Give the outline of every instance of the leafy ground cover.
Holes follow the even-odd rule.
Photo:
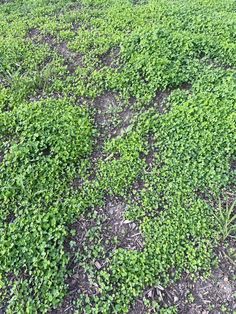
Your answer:
[[[236,313],[235,237],[236,225],[235,206],[236,142],[236,5],[234,0],[156,0],[142,1],[120,0],[55,0],[17,0],[0,2],[0,256],[0,313],[102,313],[106,314],[143,313]]]

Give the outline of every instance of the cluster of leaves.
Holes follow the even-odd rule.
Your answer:
[[[74,50],[83,53],[88,67],[84,69],[79,69],[77,75],[77,84],[81,93],[92,95],[105,89],[121,91],[123,95],[127,94],[138,98],[146,102],[151,100],[157,90],[178,86],[185,82],[191,82],[206,63],[211,62],[220,63],[226,66],[231,66],[235,64],[235,25],[234,2],[230,1],[226,4],[221,1],[215,1],[212,5],[206,1],[189,1],[185,6],[179,1],[169,3],[169,1],[150,1],[144,5],[134,6],[130,0],[111,1],[93,1],[93,5],[84,1],[87,5],[81,14],[77,16],[81,25],[76,35],[67,38],[69,47]],[[113,48],[119,50],[118,63],[114,68],[103,62],[107,55],[112,57]],[[59,34],[59,38],[64,38],[64,33]],[[46,30],[50,33],[50,27]],[[89,70],[90,76],[86,76]]]
[[[235,75],[236,53],[235,34],[236,20],[234,0],[189,0],[185,2],[165,0],[134,1],[126,0],[82,0],[78,3],[72,0],[49,1],[45,0],[18,0],[0,5],[0,215],[0,301],[9,313],[45,313],[61,303],[66,292],[65,282],[69,257],[65,252],[64,241],[70,224],[85,210],[89,211],[102,202],[108,196],[120,196],[130,203],[126,218],[139,221],[145,244],[142,252],[125,250],[120,248],[114,251],[107,267],[93,273],[93,280],[97,280],[99,295],[81,297],[78,303],[78,313],[127,313],[135,298],[140,295],[145,287],[156,284],[164,286],[181,275],[183,270],[193,273],[202,270],[208,270],[213,256],[213,250],[222,232],[222,226],[215,217],[216,211],[201,197],[211,193],[218,197],[221,190],[232,182],[230,163],[235,158],[236,136],[236,82]],[[155,107],[140,114],[132,128],[119,138],[107,140],[95,169],[91,169],[89,161],[93,146],[92,110],[78,105],[80,97],[95,97],[107,90],[119,92],[126,99],[133,96],[139,100],[143,110],[151,103],[156,91],[174,88],[168,100],[170,111],[161,117]],[[83,57],[83,64],[70,74],[65,60],[57,48],[66,41],[66,54],[72,54],[76,64],[76,57]],[[149,153],[150,136],[152,140],[153,163],[151,170],[145,159]],[[70,185],[75,176],[83,181],[77,192],[71,190]],[[89,254],[95,259],[100,254],[104,254],[102,247],[90,247]],[[138,191],[132,189],[138,179],[143,183]],[[79,256],[78,262],[86,264],[89,256]],[[160,313],[176,313],[176,307],[160,311]],[[183,89],[185,82],[192,83],[189,91]]]
[[[63,296],[67,257],[64,252],[63,239],[66,233],[65,224],[69,221],[73,211],[67,203],[70,182],[75,175],[77,168],[82,166],[82,161],[91,153],[92,139],[92,127],[88,114],[84,108],[74,106],[67,100],[54,101],[49,100],[30,104],[20,104],[11,111],[2,113],[0,117],[1,123],[1,135],[5,140],[2,144],[5,154],[0,166],[1,202],[1,238],[0,242],[1,252],[0,258],[2,278],[9,278],[8,285],[12,285],[9,299],[9,310],[20,313],[26,309],[32,311],[43,308],[44,310],[58,303]]]

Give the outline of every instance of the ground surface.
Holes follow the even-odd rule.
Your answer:
[[[236,6],[235,0],[149,0],[145,1],[117,0],[16,0],[12,1],[0,1],[0,250],[0,313],[41,313],[116,314],[167,313],[197,314],[236,313],[236,218],[235,214],[236,184]]]

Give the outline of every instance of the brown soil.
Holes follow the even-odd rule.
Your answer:
[[[82,54],[73,52],[68,49],[67,44],[66,42],[62,42],[58,43],[57,38],[54,37],[50,35],[45,35],[40,32],[40,30],[36,29],[31,29],[28,34],[28,38],[32,40],[35,44],[40,43],[44,43],[46,44],[64,58],[67,66],[68,71],[72,74],[76,71],[77,67],[83,67],[83,58]]]
[[[167,100],[171,92],[170,90],[166,90],[166,91],[157,92],[156,95],[151,103],[151,105],[155,108],[157,108],[160,114],[164,114],[168,112]]]
[[[107,239],[117,237],[118,241],[118,247],[121,247],[125,249],[136,250],[142,250],[143,246],[143,239],[141,233],[137,224],[131,221],[126,220],[124,216],[126,208],[125,204],[118,201],[111,201],[106,205],[105,210],[105,214],[107,218],[106,223],[104,226],[103,231]]]
[[[0,163],[3,161],[4,157],[4,153],[0,151]]]
[[[225,313],[230,314],[235,314],[236,308],[236,247],[235,242],[231,241],[228,249],[222,247],[218,254],[220,259],[218,268],[214,268],[208,279],[200,278],[198,280],[194,280],[187,274],[178,282],[171,285],[165,289],[159,286],[154,287],[145,291],[142,297],[137,300],[128,314],[138,314],[157,313],[150,308],[149,308],[144,305],[144,299],[153,300],[157,301],[162,307],[176,306],[179,314],[221,314]]]
[[[99,286],[90,279],[84,270],[76,260],[76,253],[80,255],[89,250],[90,246],[96,244],[96,240],[104,249],[104,253],[97,259],[88,259],[87,263],[91,263],[98,272],[108,265],[112,253],[118,248],[122,248],[132,250],[142,250],[143,246],[143,239],[140,231],[138,225],[131,221],[127,221],[124,217],[126,206],[120,199],[108,199],[104,207],[95,209],[97,212],[99,217],[99,221],[90,219],[85,217],[80,218],[77,222],[70,226],[70,229],[76,230],[76,235],[68,238],[65,243],[65,248],[67,252],[70,252],[71,260],[68,267],[71,275],[66,282],[69,292],[60,308],[51,312],[55,314],[66,313],[74,313],[75,309],[75,302],[78,298],[80,294],[84,293],[87,295],[99,295]],[[92,228],[99,230],[99,239],[95,238],[91,238],[88,235]],[[75,244],[72,248],[70,244],[72,242]]]
[[[120,49],[118,48],[113,48],[102,55],[100,59],[101,59],[102,63],[106,66],[112,68],[118,68],[119,64],[119,57]]]
[[[100,140],[103,139],[103,140],[119,136],[126,132],[126,131],[131,124],[135,114],[132,108],[133,102],[126,104],[121,100],[117,94],[111,92],[107,92],[102,95],[96,98],[92,105],[96,108],[96,112],[95,119],[96,126],[100,133]]]
[[[92,295],[97,293],[96,286],[91,285],[88,277],[83,268],[76,262],[76,257],[74,253],[80,250],[82,251],[84,246],[86,242],[86,234],[95,224],[94,222],[85,218],[81,217],[79,221],[70,226],[70,230],[75,230],[77,235],[68,237],[65,243],[65,249],[71,256],[70,262],[68,266],[68,269],[71,274],[66,280],[66,284],[68,289],[68,293],[65,298],[62,304],[58,309],[51,311],[52,314],[75,313],[75,302],[78,298],[80,294],[85,292],[88,295]],[[76,247],[71,248],[70,242],[73,241],[76,243]]]
[[[0,85],[2,85],[2,87],[6,88],[10,87],[10,78],[9,81],[5,78],[4,77],[0,77]]]

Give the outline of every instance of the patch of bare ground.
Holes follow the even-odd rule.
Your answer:
[[[92,156],[92,173],[91,178],[95,177],[96,168],[98,161],[104,158],[103,152],[103,148],[106,140],[120,136],[125,133],[132,124],[135,113],[132,107],[134,103],[134,99],[129,100],[128,104],[124,104],[117,94],[112,92],[107,92],[102,95],[97,97],[90,105],[94,107],[96,111],[95,114],[95,125],[98,132],[97,137],[95,141],[94,150]]]
[[[148,152],[146,155],[142,154],[141,157],[145,160],[146,164],[146,167],[145,172],[147,173],[151,172],[155,164],[156,155],[158,151],[154,144],[155,144],[154,138],[152,134],[149,134],[147,141],[148,143]],[[129,195],[130,199],[130,202],[139,206],[139,207],[142,206],[141,199],[141,192],[146,189],[145,182],[144,178],[139,176],[133,185]]]
[[[107,92],[102,95],[95,98],[95,100],[88,99],[82,98],[77,100],[78,105],[85,103],[90,107],[95,109],[95,113],[94,120],[96,128],[98,132],[95,139],[93,152],[91,158],[91,166],[89,179],[91,180],[95,178],[98,164],[99,160],[103,160],[105,156],[104,151],[104,145],[106,140],[120,136],[127,131],[130,126],[132,125],[134,116],[135,116],[134,111],[132,107],[135,101],[133,98],[129,100],[128,104],[124,104],[116,93],[111,92]],[[82,186],[83,182],[79,178],[75,178],[71,184],[72,188],[77,189]]]
[[[222,247],[219,253],[220,260],[217,268],[213,269],[209,277],[210,278],[199,278],[198,280],[194,281],[189,275],[185,274],[182,279],[166,288],[158,286],[145,290],[142,297],[138,298],[129,313],[130,314],[138,314],[157,313],[156,310],[145,306],[144,299],[151,301],[156,301],[162,307],[167,307],[176,306],[179,314],[224,314],[222,313],[234,314],[236,310],[236,250],[235,243],[231,242],[228,248]],[[230,249],[234,251],[234,258],[229,256]]]
[[[119,61],[120,49],[116,47],[109,50],[100,57],[100,59],[103,65],[108,66],[106,67],[114,68],[114,69],[118,68],[119,64]]]
[[[117,94],[111,92],[107,92],[102,95],[96,98],[94,102],[94,106],[96,109],[95,123],[103,138],[110,138],[118,136],[123,134],[131,123],[134,116],[134,111],[132,110],[133,100],[131,99],[129,103],[125,107]]]
[[[151,107],[157,108],[157,109],[160,114],[164,114],[168,112],[169,108],[168,109],[168,104],[167,100],[171,93],[171,90],[166,90],[164,91],[158,91],[155,96],[151,103],[150,102]]]
[[[126,210],[126,205],[118,201],[109,201],[105,207],[104,211],[107,218],[106,222],[103,228],[103,232],[107,239],[111,238],[117,238],[118,246],[125,249],[135,250],[139,251],[143,249],[143,239],[140,231],[138,225],[134,222],[125,219],[124,215]]]
[[[215,59],[211,59],[205,56],[206,55],[201,55],[200,58],[200,62],[203,64],[212,68],[217,68],[225,70],[234,71],[236,70],[235,66],[229,64],[225,64],[224,62],[218,60],[218,61]]]
[[[74,21],[74,23],[73,21],[71,27],[72,31],[76,33],[82,26],[81,22]]]
[[[228,206],[229,207],[231,206],[236,199],[236,185],[232,183],[221,190],[219,197],[215,197],[211,191],[205,191],[203,192],[198,190],[197,192],[196,190],[196,195],[203,200],[209,205],[216,210],[220,207],[225,208]]]
[[[82,5],[81,1],[73,1],[75,2],[70,3],[67,8],[67,13],[69,9],[70,10],[73,12],[73,11],[77,11],[82,9]]]
[[[171,286],[165,290],[165,294],[163,296],[163,302],[166,304],[175,304],[178,308],[180,314],[210,314],[231,313],[233,314],[236,309],[236,265],[226,252],[224,247],[220,249],[220,260],[219,267],[213,270],[209,278],[207,279],[200,279],[194,282],[187,276],[177,284]],[[235,249],[235,243],[233,245]]]
[[[35,38],[38,36],[40,36],[41,33],[39,32],[41,31],[35,28],[33,28],[29,30],[28,34],[28,38],[33,40]]]
[[[4,159],[4,152],[2,151],[0,151],[0,163],[2,163]]]
[[[59,55],[63,57],[67,66],[68,71],[72,74],[76,71],[77,67],[83,67],[83,57],[81,53],[72,52],[67,46],[67,42],[58,42],[57,38],[51,35],[45,35],[40,32],[40,30],[36,29],[31,29],[28,34],[28,38],[32,40],[35,44],[39,43],[43,43],[48,45],[48,46],[59,54]]]
[[[82,252],[86,243],[88,244],[87,238],[86,236],[89,230],[97,224],[93,221],[82,217],[79,220],[70,226],[70,229],[76,231],[76,235],[68,237],[65,242],[65,250],[71,255],[70,261],[68,265],[68,269],[71,275],[66,279],[66,283],[68,292],[61,306],[57,309],[51,311],[51,314],[74,313],[75,311],[75,302],[78,298],[80,294],[85,293],[88,295],[93,295],[98,293],[98,287],[91,282],[83,267],[76,261],[76,252]],[[72,247],[71,243],[75,243]]]
[[[100,208],[94,209],[97,214],[98,219],[87,219],[83,218],[73,225],[73,229],[76,229],[77,234],[74,240],[76,243],[76,248],[82,251],[86,246],[91,245],[94,240],[95,239],[87,238],[88,233],[90,232],[92,227],[98,232],[99,236],[99,240],[105,250],[105,254],[103,258],[109,257],[111,252],[118,248],[122,248],[130,250],[136,250],[141,251],[143,248],[143,240],[141,232],[137,223],[125,219],[125,212],[128,206],[121,199],[117,198],[107,198],[104,206]],[[105,266],[104,262],[99,269]]]
[[[106,92],[106,93],[96,98],[95,99],[92,105],[94,106],[96,110],[95,121],[96,125],[101,133],[105,136],[109,135],[111,129],[113,125],[114,116],[118,108],[119,111],[119,106],[118,95],[111,92]]]
[[[141,5],[149,3],[148,2],[148,0],[132,0],[132,3],[135,5]]]
[[[92,266],[96,272],[98,272],[108,265],[113,252],[118,248],[122,248],[132,250],[142,250],[143,246],[143,239],[138,225],[132,221],[128,221],[123,217],[127,206],[119,199],[108,199],[104,207],[95,209],[97,212],[98,219],[94,219],[82,217],[69,228],[75,230],[75,235],[69,237],[65,242],[65,250],[70,253],[71,259],[68,267],[71,274],[67,279],[66,283],[69,291],[60,308],[51,312],[52,313],[74,313],[75,309],[75,302],[81,294],[90,295],[99,295],[99,287],[91,276],[86,271],[82,265],[86,264]],[[100,254],[93,255],[93,248],[102,247]],[[86,256],[86,260],[82,264],[77,260],[82,256]]]
[[[170,107],[168,101],[168,99],[171,94],[174,90],[179,89],[185,91],[190,91],[192,87],[192,85],[191,84],[186,82],[180,85],[175,88],[170,88],[163,91],[158,91],[157,90],[156,95],[153,100],[152,100],[150,105],[155,108],[157,108],[157,109],[160,114],[164,114],[168,113],[171,108]]]
[[[97,286],[92,284],[89,279],[85,272],[82,268],[78,267],[75,267],[74,270],[73,274],[67,281],[68,289],[69,291],[61,306],[57,309],[51,311],[50,313],[53,314],[63,314],[65,313],[70,314],[75,313],[76,309],[76,301],[79,297],[81,294],[92,295],[96,295],[100,292],[98,292],[98,288]]]
[[[233,203],[236,199],[236,186],[235,184],[231,184],[231,185],[224,189],[223,190],[221,194],[221,201],[223,206],[229,204],[227,205],[232,205]]]
[[[233,160],[231,163],[230,167],[231,171],[234,171],[235,173],[236,169],[236,160]]]
[[[0,0],[0,4],[3,4],[13,2],[13,0]],[[0,311],[0,313],[1,313],[1,312]]]
[[[10,87],[11,83],[10,85],[10,78],[8,81],[6,78],[0,77],[0,85],[2,85],[2,87],[6,88]]]

